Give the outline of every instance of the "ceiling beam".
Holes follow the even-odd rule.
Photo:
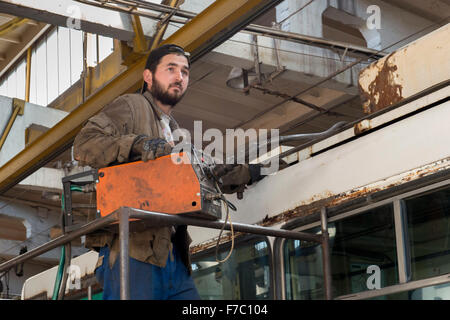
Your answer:
[[[447,0],[429,0],[425,1],[397,0],[382,0],[389,4],[424,18],[434,22],[437,22],[447,17],[450,10],[450,2]]]
[[[21,43],[21,39],[18,37],[9,37],[0,35],[0,41],[6,42],[14,44],[19,44]]]
[[[85,121],[98,112],[107,104],[115,98],[133,88],[137,88],[142,82],[142,71],[145,66],[146,57],[144,56],[115,78],[107,85],[90,96],[88,100],[77,108],[62,120],[32,143],[0,168],[0,195],[15,185],[72,145],[74,139]],[[229,38],[253,20],[277,4],[282,0],[235,0],[231,1],[225,0],[217,0],[210,6],[162,43],[173,43],[183,46],[191,53],[193,62]]]
[[[90,33],[97,34],[116,39],[125,41],[129,41],[133,40],[134,32],[129,14],[114,11],[103,8],[99,8],[72,0],[58,0],[46,1],[24,0],[0,0],[0,11],[18,17],[23,17],[55,26],[70,28],[75,28]],[[147,19],[143,22],[144,34],[149,35],[153,33],[152,29],[158,21]]]
[[[45,33],[52,25],[46,25],[43,23],[39,23],[35,26],[29,25],[25,26],[27,32],[23,32],[22,36],[19,42],[12,43],[5,54],[4,59],[0,59],[0,78],[15,64],[15,62],[19,59],[26,53],[27,49]],[[0,41],[5,40],[1,35],[0,37]],[[11,40],[10,38],[7,39]]]

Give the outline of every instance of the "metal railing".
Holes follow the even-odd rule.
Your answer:
[[[0,273],[28,260],[38,256],[46,252],[70,242],[82,236],[90,233],[102,228],[107,228],[118,229],[120,248],[120,300],[129,300],[130,296],[129,277],[129,243],[130,219],[134,219],[147,220],[153,224],[158,226],[167,225],[189,225],[193,226],[217,229],[231,230],[231,224],[222,220],[210,220],[180,215],[174,215],[147,211],[126,207],[121,207],[110,215],[94,220],[60,236],[28,252],[7,261],[0,265]],[[327,226],[327,216],[325,207],[321,212],[321,219],[322,231],[321,235],[307,233],[248,224],[236,223],[232,223],[233,230],[239,232],[314,242],[321,244],[322,249],[325,297],[328,300],[332,299],[330,258],[329,251],[329,236]]]

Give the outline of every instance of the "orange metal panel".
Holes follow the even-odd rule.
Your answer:
[[[99,181],[97,185],[97,207],[102,217],[111,213],[123,206],[127,206],[144,210],[172,214],[195,212],[201,210],[201,193],[199,181],[187,155],[181,152],[176,159],[180,163],[173,163],[172,158],[174,154],[145,162],[140,161],[99,169]]]

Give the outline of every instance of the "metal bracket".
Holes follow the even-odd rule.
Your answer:
[[[254,65],[256,76],[256,80],[257,78],[256,84],[261,84],[263,79],[262,80],[263,77],[261,73],[261,63],[259,60],[259,54],[258,41],[257,35],[253,35],[252,38],[253,49],[254,61]]]
[[[279,46],[279,40],[275,38],[273,38],[274,43],[274,47],[277,63],[277,69],[269,76],[268,81],[272,82],[273,80],[274,79],[286,70],[286,67],[281,65],[280,53],[278,52],[280,51]],[[273,23],[273,27],[279,30],[280,30],[281,25],[276,23]]]
[[[98,172],[95,168],[91,170],[64,177],[62,180],[63,187],[64,205],[62,227],[63,233],[67,232],[72,231],[78,227],[74,226],[73,214],[73,210],[74,206],[72,202],[72,186],[76,186],[81,187],[98,181]]]
[[[148,47],[147,41],[145,38],[142,25],[140,19],[141,18],[137,15],[132,15],[131,18],[132,25],[135,33],[135,35],[133,39],[133,51],[136,53],[145,53]]]
[[[18,109],[18,115],[22,115],[24,114],[25,102],[26,101],[17,98],[13,98],[12,104],[13,108],[13,111],[14,113],[14,109]]]

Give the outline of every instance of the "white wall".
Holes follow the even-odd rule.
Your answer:
[[[67,112],[51,108],[44,107],[26,102],[23,115],[18,115],[15,120],[10,132],[0,152],[0,166],[2,166],[18,153],[25,148],[25,129],[34,123],[40,125],[50,128],[66,116]],[[8,97],[0,96],[0,131],[3,132],[12,112],[12,99]]]

